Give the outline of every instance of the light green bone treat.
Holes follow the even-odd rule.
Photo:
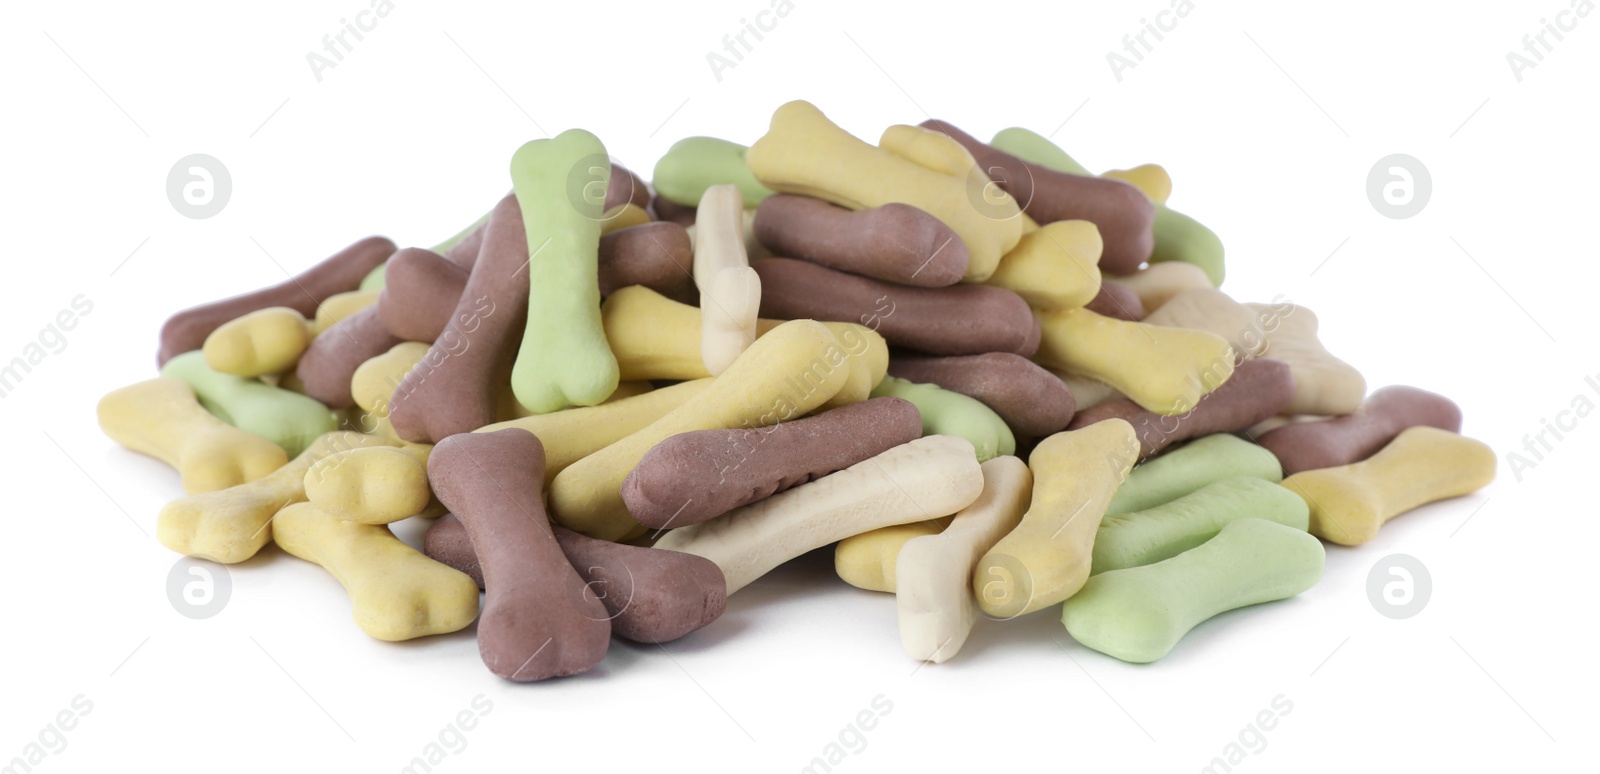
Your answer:
[[[1108,515],[1145,510],[1174,500],[1215,482],[1241,476],[1257,478],[1276,483],[1283,479],[1281,466],[1275,455],[1263,447],[1228,433],[1220,433],[1202,437],[1135,467],[1115,494],[1107,510]]]
[[[595,406],[614,393],[619,381],[619,366],[607,342],[601,320],[598,275],[598,247],[611,164],[601,141],[587,130],[571,129],[551,139],[533,140],[518,148],[510,162],[513,185],[522,213],[529,246],[528,280],[530,284],[527,324],[511,378],[514,395],[522,406],[538,415],[574,406]]]
[[[188,384],[207,410],[230,425],[265,438],[281,446],[291,458],[298,456],[314,439],[337,429],[338,419],[336,414],[318,401],[301,394],[268,385],[258,380],[217,372],[207,366],[202,351],[196,350],[173,357],[162,369],[162,375],[177,378]]]
[[[686,206],[696,206],[707,188],[720,184],[734,184],[740,189],[744,208],[753,208],[774,192],[760,183],[749,169],[745,160],[746,146],[726,140],[708,137],[689,137],[676,142],[654,167],[652,183],[659,195],[674,203]]]
[[[924,436],[939,435],[951,435],[965,438],[974,445],[979,463],[998,456],[1014,454],[1016,446],[1014,435],[1004,421],[988,406],[968,396],[943,389],[934,385],[916,383],[895,377],[885,377],[871,393],[871,397],[898,397],[913,403],[921,414]]]
[[[487,221],[490,213],[487,213],[461,231],[430,249],[434,253],[442,255],[463,241]],[[386,285],[386,261],[372,269],[360,284],[359,291],[382,291]]]
[[[1168,559],[1205,543],[1231,522],[1247,518],[1264,519],[1303,531],[1309,530],[1309,507],[1297,494],[1275,483],[1254,477],[1237,477],[1210,484],[1178,499],[1149,509],[1105,517],[1098,528],[1093,549],[1092,574],[1152,564]]]
[[[1205,271],[1214,286],[1221,286],[1225,275],[1224,248],[1216,234],[1199,222],[1158,202],[1152,202],[1155,209],[1153,229],[1154,247],[1149,262],[1181,261],[1197,265]],[[1094,175],[1047,138],[1022,128],[1007,128],[996,134],[990,144],[997,149],[1034,164],[1063,173],[1088,176]]]
[[[1325,552],[1321,542],[1306,532],[1262,519],[1247,518],[1227,524],[1212,540],[1172,558],[1154,564],[1113,571],[1091,577],[1082,589],[1063,605],[1063,622],[1068,632],[1082,645],[1131,663],[1148,663],[1166,656],[1190,629],[1218,614],[1241,607],[1289,598],[1314,586],[1324,573]]]

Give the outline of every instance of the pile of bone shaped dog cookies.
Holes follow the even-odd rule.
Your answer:
[[[430,251],[367,237],[282,284],[176,313],[160,331],[160,377],[115,390],[98,404],[100,427],[119,444],[174,466],[188,495],[159,512],[158,540],[176,552],[225,564],[248,560],[270,542],[337,577],[363,632],[390,642],[475,628],[482,659],[495,675],[518,682],[581,673],[602,661],[613,635],[645,644],[673,641],[717,620],[731,595],[786,561],[833,544],[836,573],[853,586],[896,594],[900,641],[915,660],[950,660],[982,617],[1007,619],[1058,606],[1068,633],[1085,646],[1133,663],[1161,659],[1196,625],[1225,610],[1296,596],[1322,577],[1325,542],[1366,543],[1387,520],[1426,503],[1469,493],[1492,481],[1496,460],[1485,444],[1460,436],[1460,409],[1435,393],[1398,385],[1367,394],[1363,376],[1321,347],[1313,312],[1290,303],[1240,304],[1221,292],[1223,247],[1211,230],[1164,205],[1172,182],[1158,165],[1093,174],[1038,134],[1009,128],[986,144],[941,121],[889,127],[875,146],[847,134],[806,101],[776,110],[767,133],[749,147],[706,137],[679,141],[655,167],[653,187],[609,160],[599,139],[580,129],[522,145],[510,160],[512,190],[480,221]],[[388,525],[413,517],[431,519],[421,552],[396,537]]]

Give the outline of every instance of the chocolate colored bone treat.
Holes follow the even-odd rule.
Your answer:
[[[912,288],[852,275],[807,262],[781,258],[769,258],[753,264],[762,281],[761,315],[769,317],[860,323],[879,332],[891,344],[935,355],[968,355],[1003,351],[1031,357],[1039,345],[1039,326],[1026,302],[1012,291],[980,285],[962,285],[943,288]]]
[[[1063,430],[1072,419],[1076,406],[1072,393],[1060,379],[1022,356],[999,352],[979,355],[950,357],[926,357],[898,354],[892,357],[889,368],[890,375],[914,382],[930,384],[977,399],[995,411],[1015,433],[1025,436],[1041,437]]]
[[[462,434],[447,438],[435,446],[428,463],[429,479],[439,500],[462,521],[481,566],[486,596],[477,629],[480,654],[492,673],[511,681],[528,682],[587,671],[602,659],[609,646],[610,614],[588,589],[557,543],[542,502],[543,449],[536,437],[526,431],[511,429],[488,434]],[[486,244],[496,237],[492,230]]]
[[[556,538],[569,561],[610,613],[613,634],[642,644],[673,641],[715,621],[726,608],[726,584],[721,569],[707,559],[689,554],[592,539],[553,524]],[[482,570],[465,529],[453,514],[446,514],[431,525],[425,536],[424,553],[435,560],[466,573],[482,586]]]
[[[608,296],[619,288],[633,285],[646,286],[670,297],[679,297],[692,283],[693,251],[687,229],[673,222],[659,221],[621,229],[604,234],[599,241],[599,284],[601,295]]]
[[[930,118],[920,126],[946,134],[966,148],[991,179],[1012,196],[1028,215],[1041,224],[1063,220],[1080,219],[1093,222],[1098,228],[1105,243],[1099,266],[1104,270],[1120,274],[1131,273],[1149,258],[1154,246],[1153,226],[1155,213],[1152,203],[1139,189],[1118,180],[1072,175],[1029,163],[980,141],[946,122]]]
[[[348,408],[354,405],[351,389],[352,377],[361,364],[384,353],[403,341],[385,326],[377,307],[373,306],[362,310],[341,321],[315,338],[300,359],[296,371],[304,387],[305,394],[334,409]]]
[[[389,418],[400,437],[415,442],[437,442],[450,435],[471,431],[495,421],[497,373],[518,341],[522,311],[527,308],[529,283],[518,271],[528,261],[527,243],[516,198],[508,195],[497,205],[489,221],[482,249],[449,323],[422,360],[406,377],[393,394]]]
[[[776,255],[801,259],[842,271],[888,281],[922,287],[945,287],[959,282],[966,271],[969,258],[965,244],[947,225],[920,209],[905,203],[891,203],[868,209],[852,211],[809,196],[782,194],[766,198],[756,211],[754,229],[756,238]]]
[[[276,285],[184,310],[170,317],[162,326],[157,362],[160,366],[178,354],[201,349],[210,333],[223,324],[250,312],[274,306],[293,308],[307,318],[313,317],[319,305],[330,296],[357,289],[365,276],[396,251],[395,243],[384,237],[374,236],[358,241],[303,272]]]
[[[641,178],[625,167],[612,163],[604,201],[604,210],[608,211],[623,205],[632,204],[642,209],[648,207],[651,198],[648,187]]]
[[[756,429],[701,430],[672,436],[650,450],[622,483],[622,495],[631,515],[644,526],[659,529],[700,523],[736,508],[834,472],[921,437],[921,418],[913,404],[898,398],[876,398],[794,421]]]
[[[1146,313],[1139,296],[1132,290],[1122,285],[1105,281],[1100,287],[1100,291],[1086,307],[1089,310],[1106,317],[1135,322],[1143,320]]]
[[[418,248],[405,248],[396,252],[386,263],[386,283],[376,306],[380,317],[390,333],[403,340],[433,343],[446,327],[467,283],[470,270],[431,251]]]
[[[1074,429],[1112,418],[1123,418],[1135,428],[1140,441],[1140,460],[1145,460],[1159,453],[1168,446],[1183,440],[1215,433],[1241,431],[1281,411],[1293,398],[1295,384],[1289,367],[1282,362],[1268,359],[1255,359],[1238,365],[1228,381],[1201,399],[1194,409],[1181,415],[1161,415],[1141,408],[1131,400],[1125,399],[1108,402],[1078,412],[1069,427]]]
[[[1309,470],[1338,467],[1362,461],[1375,454],[1407,428],[1426,426],[1459,433],[1462,420],[1461,410],[1454,402],[1443,396],[1413,387],[1397,385],[1383,388],[1373,393],[1355,413],[1325,420],[1289,424],[1262,435],[1257,442],[1278,456],[1286,476]]]

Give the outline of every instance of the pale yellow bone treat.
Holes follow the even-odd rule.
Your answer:
[[[1245,305],[1276,326],[1266,328],[1270,357],[1289,364],[1296,382],[1296,391],[1293,399],[1283,413],[1292,415],[1297,414],[1342,415],[1354,412],[1364,400],[1366,389],[1364,377],[1352,366],[1329,353],[1317,337],[1318,318],[1310,309],[1299,305],[1250,303]]]
[[[320,459],[305,473],[304,486],[307,500],[321,510],[337,518],[365,524],[385,525],[419,514],[427,508],[432,495],[425,468],[428,445],[415,445],[418,450],[384,447],[360,448],[339,452]]]
[[[1025,225],[1016,201],[986,178],[966,148],[942,133],[910,126],[893,126],[883,132],[878,148],[848,134],[806,101],[792,101],[775,110],[768,132],[745,153],[748,167],[764,185],[780,192],[806,194],[857,210],[898,202],[915,206],[944,222],[961,237],[970,255],[965,281],[985,281],[1021,237]]]
[[[1156,204],[1164,204],[1170,196],[1172,188],[1172,181],[1168,172],[1159,164],[1147,163],[1125,170],[1109,170],[1101,174],[1102,177],[1120,180],[1135,186]]]
[[[1082,411],[1093,406],[1110,401],[1122,399],[1124,396],[1111,386],[1091,378],[1058,369],[1046,368],[1064,382],[1074,397],[1076,411]]]
[[[387,418],[393,394],[406,377],[429,352],[431,344],[420,342],[402,342],[385,353],[369,359],[358,367],[352,377],[352,396],[357,406],[372,415]]]
[[[273,519],[274,541],[289,554],[323,567],[348,591],[355,623],[368,635],[383,641],[400,641],[458,631],[469,626],[478,614],[479,589],[472,577],[427,557],[396,538],[386,526],[359,523],[340,519],[310,503],[300,502],[283,507]]]
[[[364,291],[358,290],[337,294],[329,297],[318,306],[314,319],[310,322],[310,329],[313,335],[319,335],[344,319],[376,303],[381,291]]]
[[[272,538],[270,523],[275,513],[286,505],[305,500],[304,477],[311,466],[324,457],[347,449],[389,445],[382,438],[352,432],[335,432],[322,435],[297,457],[264,478],[222,490],[174,500],[162,509],[158,518],[157,537],[163,545],[176,552],[227,564],[241,562],[251,557]]]
[[[1151,264],[1132,274],[1119,276],[1107,275],[1102,280],[1126,287],[1138,296],[1148,316],[1157,310],[1173,297],[1187,290],[1214,287],[1205,270],[1194,264],[1181,261],[1168,261]]]
[[[1223,384],[1233,373],[1235,354],[1225,338],[1207,332],[1124,321],[1104,317],[1084,308],[1040,314],[1041,343],[1035,359],[1046,367],[1072,372],[1104,382],[1150,411],[1166,415],[1183,414],[1194,408],[1202,397]]]
[[[608,341],[618,361],[622,378],[626,380],[664,379],[677,380],[701,379],[710,376],[702,357],[700,324],[702,310],[669,299],[646,287],[632,286],[620,289],[608,297],[602,308],[602,317]],[[889,357],[888,345],[882,336],[866,326],[844,322],[824,322],[850,363],[850,376],[844,388],[822,407],[829,408],[865,400],[886,375]],[[758,338],[782,324],[782,320],[758,319],[756,332]]]
[[[834,558],[836,572],[843,581],[863,590],[896,593],[896,559],[902,547],[911,539],[939,534],[950,522],[949,516],[936,519],[920,521],[880,528],[843,539],[836,544]]]
[[[217,491],[263,477],[287,463],[287,455],[279,445],[223,422],[202,407],[191,388],[183,381],[170,377],[159,377],[115,390],[101,399],[97,407],[98,423],[107,436],[125,448],[160,459],[178,471],[185,493],[196,494]]]
[[[709,375],[721,374],[754,340],[761,299],[760,278],[751,267],[742,241],[743,219],[742,195],[736,185],[713,185],[705,191],[697,208],[697,238],[694,244],[693,273],[700,297],[702,358]]]
[[[1359,545],[1374,538],[1383,524],[1397,516],[1431,502],[1465,495],[1488,485],[1495,476],[1496,458],[1492,449],[1479,441],[1433,427],[1421,426],[1408,428],[1375,455],[1363,461],[1344,466],[1305,471],[1284,479],[1281,485],[1301,496],[1310,508],[1310,533],[1340,545]]]
[[[1245,357],[1268,357],[1288,364],[1296,385],[1294,397],[1283,413],[1287,415],[1342,415],[1354,411],[1362,402],[1365,392],[1365,379],[1350,365],[1328,353],[1316,338],[1317,319],[1310,309],[1285,302],[1266,304],[1240,304],[1218,289],[1203,288],[1186,291],[1175,296],[1145,319],[1146,323],[1208,331],[1226,339]]]
[[[1098,264],[1103,248],[1103,242],[1096,226],[1085,220],[1065,220],[1051,223],[1025,234],[1013,249],[1006,254],[985,284],[1009,289],[1021,296],[1035,309],[1050,311],[1080,308],[1093,300],[1100,290],[1101,276]]]
[[[614,231],[651,222],[650,214],[643,208],[631,203],[624,203],[613,207],[605,211],[602,216],[601,235]]]
[[[757,340],[721,375],[714,378],[710,387],[646,427],[572,464],[552,479],[549,501],[553,517],[564,526],[595,538],[617,540],[644,533],[644,528],[630,516],[619,492],[623,480],[648,450],[672,435],[702,429],[757,428],[800,417],[832,398],[846,384],[851,366],[833,333],[819,322],[807,320],[785,322]]]
[[[701,523],[672,530],[657,541],[654,547],[699,555],[717,564],[723,572],[730,595],[784,562],[832,542],[875,529],[952,514],[972,503],[982,491],[983,479],[971,442],[954,436],[928,436],[891,449],[860,463]]]
[[[649,425],[711,387],[711,378],[701,378],[658,389],[632,397],[604,403],[594,407],[581,407],[500,422],[483,427],[473,432],[488,433],[509,428],[519,428],[534,434],[543,444],[545,459],[545,485],[549,484],[557,474],[579,460],[604,448]]]
[[[899,551],[895,570],[898,620],[902,646],[913,659],[943,663],[959,651],[979,616],[973,592],[974,567],[984,554],[1018,525],[1030,502],[1034,476],[1018,457],[1002,455],[981,464],[985,484],[979,498],[956,515],[942,533],[910,539]]]
[[[207,337],[203,346],[204,361],[212,370],[241,377],[252,377],[285,372],[294,367],[314,336],[310,325],[298,311],[285,307],[270,307],[252,312],[221,325]]]
[[[1077,430],[1058,433],[1039,443],[1030,456],[1029,467],[1034,477],[1030,506],[1018,525],[984,554],[977,564],[972,583],[980,606],[992,616],[1011,618],[1059,603],[1075,594],[1091,575],[1093,541],[1110,500],[1139,456],[1139,444],[1132,425],[1114,417]]]

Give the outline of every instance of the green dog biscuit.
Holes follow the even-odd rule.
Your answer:
[[[1254,477],[1237,477],[1210,484],[1170,502],[1145,510],[1104,517],[1095,537],[1091,574],[1136,567],[1163,561],[1205,543],[1233,521],[1248,518],[1264,519],[1303,531],[1309,529],[1309,509],[1302,497],[1275,483]]]
[[[601,320],[598,278],[598,248],[611,165],[601,140],[585,130],[571,129],[551,139],[529,141],[518,149],[510,162],[514,190],[522,211],[530,258],[527,268],[530,290],[526,327],[510,380],[518,403],[533,413],[545,414],[572,406],[594,406],[614,393],[619,380],[619,366],[607,342]]]
[[[1148,262],[1182,261],[1193,264],[1204,270],[1214,286],[1221,286],[1225,276],[1225,250],[1220,238],[1207,227],[1190,217],[1169,208],[1163,203],[1153,201],[1155,212],[1153,228],[1154,246]],[[1023,160],[1052,170],[1070,174],[1089,176],[1094,175],[1048,139],[1026,129],[1008,128],[996,134],[990,145]]]
[[[995,457],[1014,454],[1016,447],[1014,435],[1004,421],[989,407],[973,398],[929,384],[921,384],[894,377],[885,377],[871,393],[871,397],[899,397],[914,404],[922,416],[923,435],[952,435],[968,439],[975,448],[980,463]]]
[[[654,168],[652,182],[660,196],[678,205],[697,206],[706,188],[721,184],[734,184],[739,188],[744,208],[753,208],[774,192],[760,183],[749,169],[745,160],[746,147],[730,141],[707,137],[690,137],[679,141],[671,147]]]
[[[1108,515],[1144,510],[1169,502],[1217,481],[1240,476],[1253,477],[1276,483],[1283,479],[1280,463],[1271,452],[1253,443],[1227,433],[1218,433],[1194,440],[1134,468],[1113,498],[1107,511]]]
[[[1306,532],[1269,521],[1249,518],[1229,523],[1216,537],[1196,548],[1155,564],[1107,572],[1090,578],[1083,588],[1063,605],[1063,623],[1070,634],[1084,646],[1131,663],[1148,663],[1166,656],[1192,628],[1214,616],[1233,609],[1291,597],[1312,587],[1322,576],[1326,556],[1321,542]]]
[[[177,378],[188,384],[208,411],[234,427],[260,436],[281,446],[292,460],[320,436],[337,429],[337,415],[321,403],[304,395],[268,385],[257,380],[214,371],[206,363],[202,352],[198,350],[172,357],[161,370],[162,375]]]

